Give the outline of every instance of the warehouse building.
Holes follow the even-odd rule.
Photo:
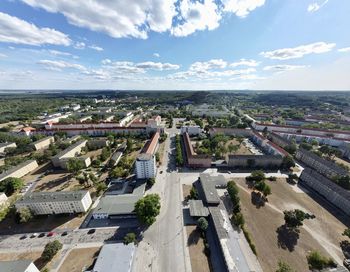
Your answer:
[[[350,192],[341,187],[334,182],[321,175],[314,170],[309,168],[305,168],[300,176],[300,180],[301,184],[304,184],[314,190],[335,206],[337,207],[350,217]]]
[[[28,160],[14,167],[7,171],[3,172],[0,176],[0,181],[5,180],[5,179],[10,177],[17,178],[21,178],[27,174],[34,170],[38,167],[37,161],[35,160]]]
[[[19,200],[15,204],[17,210],[24,207],[28,208],[36,215],[59,214],[65,214],[82,213],[88,210],[92,203],[89,191],[85,190],[80,191],[76,191],[46,192],[37,192],[29,193],[25,195]]]
[[[50,144],[54,143],[55,140],[53,136],[49,136],[32,143],[32,147],[33,146],[35,150],[39,150],[48,148],[50,145]]]

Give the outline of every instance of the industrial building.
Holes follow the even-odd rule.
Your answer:
[[[21,178],[27,174],[34,170],[38,167],[37,161],[35,160],[28,160],[12,168],[7,171],[3,172],[0,176],[0,181],[4,180],[7,178],[12,177],[17,178]]]
[[[91,197],[89,191],[85,190],[80,191],[71,191],[49,192],[37,192],[29,193],[25,195],[15,203],[16,208],[17,210],[21,208],[26,207],[30,209],[33,213],[37,215],[58,214],[65,214],[82,213],[88,210],[92,203]]]

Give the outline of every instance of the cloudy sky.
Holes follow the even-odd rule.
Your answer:
[[[126,0],[0,0],[0,89],[155,89],[159,90],[190,89],[222,89],[295,90],[350,90],[350,0]]]

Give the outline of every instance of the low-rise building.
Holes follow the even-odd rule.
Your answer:
[[[227,164],[229,168],[254,168],[271,169],[275,169],[280,167],[283,161],[283,157],[279,155],[229,155],[228,158],[228,162]]]
[[[301,148],[296,152],[296,159],[302,162],[308,166],[309,167],[315,170],[321,174],[329,178],[333,178],[339,176],[343,176],[348,175],[348,171],[343,168],[332,162],[322,158],[314,153]]]
[[[5,179],[10,177],[17,178],[21,178],[27,174],[34,170],[38,167],[37,161],[35,160],[28,160],[12,168],[7,171],[3,172],[0,176],[0,181],[5,180]]]
[[[50,144],[54,143],[55,140],[53,136],[50,136],[46,137],[37,141],[32,143],[32,147],[33,146],[35,150],[39,150],[48,148],[50,145]]]
[[[89,148],[94,149],[98,149],[109,146],[110,145],[110,141],[109,140],[104,138],[105,139],[93,139],[89,140],[87,144]]]
[[[92,203],[91,197],[89,191],[85,190],[80,191],[71,191],[49,192],[37,192],[29,193],[25,195],[15,203],[16,208],[17,210],[21,208],[26,207],[30,209],[34,214],[39,215],[53,214],[82,213],[88,210]]]
[[[323,176],[316,171],[309,168],[305,168],[300,176],[300,180],[301,184],[304,184],[315,191],[341,210],[350,217],[350,192],[341,187],[334,182]]]
[[[92,272],[100,272],[115,271],[130,272],[131,270],[135,247],[133,243],[126,245],[122,243],[113,243],[111,244],[105,244],[102,248],[96,261]]]
[[[59,167],[65,169],[67,161],[71,158],[73,158],[80,154],[82,150],[86,145],[87,144],[87,140],[80,140],[72,145],[66,149],[62,151],[55,156],[51,158],[52,164],[53,162],[54,167]],[[81,158],[81,160],[86,161],[88,160],[85,158]]]
[[[185,149],[186,156],[187,166],[191,167],[195,167],[206,168],[211,167],[211,163],[212,161],[210,156],[204,154],[199,155],[195,153],[188,133],[186,131],[182,136]]]
[[[0,153],[5,153],[7,147],[8,148],[15,148],[17,147],[16,143],[4,142],[6,143],[0,143]]]
[[[0,261],[0,271],[3,272],[40,272],[39,270],[31,260],[15,260],[13,261]]]
[[[220,198],[217,192],[216,187],[216,180],[215,182],[216,177],[208,174],[201,173],[199,177],[199,182],[201,186],[201,191],[204,198],[205,203],[209,206],[215,206],[219,205],[220,201]]]
[[[116,166],[119,162],[123,154],[122,152],[118,151],[116,152],[115,152],[112,156],[110,160],[110,165],[112,166]]]
[[[186,132],[191,136],[195,135],[199,135],[201,133],[201,129],[200,126],[196,125],[189,125],[187,126],[182,126],[181,129],[181,134],[185,133]]]

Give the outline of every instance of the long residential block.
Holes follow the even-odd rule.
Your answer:
[[[50,144],[54,143],[55,140],[53,136],[49,136],[32,143],[32,147],[33,146],[35,150],[39,150],[48,148],[50,145]]]
[[[4,153],[7,147],[8,148],[15,148],[17,147],[16,143],[4,142],[6,143],[0,143],[0,153]]]
[[[350,192],[347,190],[341,187],[334,182],[328,179],[320,174],[316,171],[306,167],[303,171],[300,177],[301,183],[306,185],[317,192],[317,193],[321,195],[331,203],[340,209],[346,214],[350,217]]]
[[[36,160],[28,160],[6,171],[0,175],[0,181],[4,180],[7,178],[12,177],[17,178],[21,178],[27,174],[34,170],[38,167],[38,164]]]
[[[87,140],[80,140],[66,149],[62,151],[55,156],[51,158],[51,160],[54,166],[57,167],[65,168],[67,161],[71,158],[73,158],[80,154],[82,150],[86,145],[87,144]],[[82,160],[84,161],[87,159],[83,158]]]
[[[92,203],[91,197],[89,191],[85,190],[80,191],[54,192],[39,192],[29,193],[25,195],[19,200],[15,204],[17,210],[21,208],[26,207],[30,209],[33,213],[37,215],[56,214],[79,213],[85,212],[88,210]]]

